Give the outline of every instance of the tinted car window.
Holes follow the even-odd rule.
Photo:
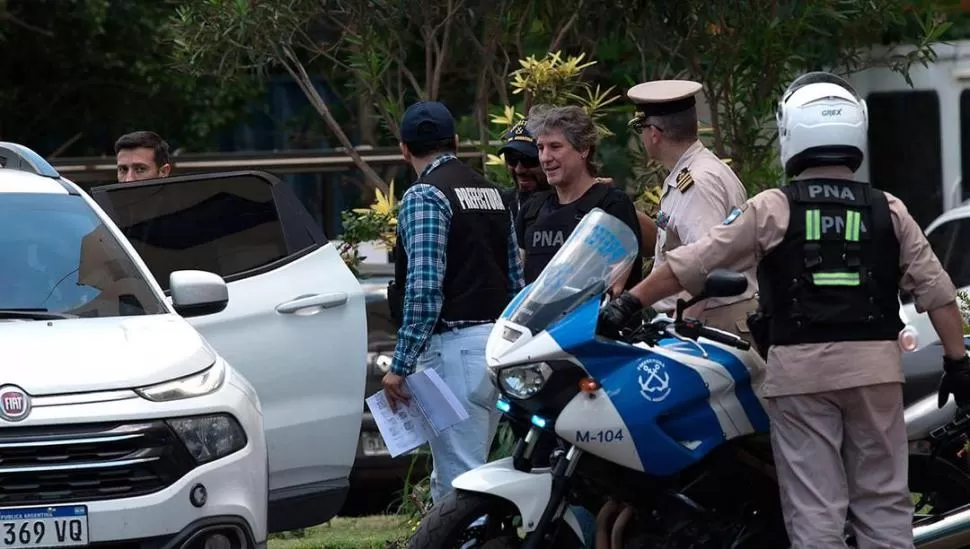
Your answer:
[[[940,260],[944,268],[950,276],[956,287],[970,286],[970,248],[966,247],[967,240],[970,236],[970,219],[959,219],[943,224],[929,234],[928,238],[935,253]]]
[[[870,122],[868,136],[868,163],[871,182],[876,188],[889,192],[902,200],[920,227],[924,228],[942,213],[943,200],[941,138],[940,131],[940,103],[936,91],[873,92],[866,98]]]
[[[970,90],[964,90],[961,94],[960,99],[961,153],[962,201],[970,200]]]
[[[82,197],[71,195],[3,193],[0,197],[0,309],[36,309],[88,317],[132,316],[165,313],[164,306],[117,240]]]
[[[287,245],[270,184],[260,178],[250,176],[226,178],[203,179],[174,183],[113,189],[105,194],[112,217],[147,264],[161,286],[167,290],[171,271],[193,269],[209,271],[229,279],[233,276],[274,262],[287,256]]]
[[[928,234],[927,238],[935,254],[957,288],[970,286],[970,248],[967,248],[965,243],[970,236],[970,219],[957,219],[940,225]],[[911,303],[913,299],[910,294],[903,292],[899,295],[903,304]]]

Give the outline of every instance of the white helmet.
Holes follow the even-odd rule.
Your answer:
[[[809,167],[824,166],[846,166],[855,171],[860,167],[867,147],[868,116],[866,103],[846,81],[835,75],[825,72],[810,72],[799,77],[788,86],[779,103],[776,115],[779,134],[781,161],[787,176],[792,177]]]

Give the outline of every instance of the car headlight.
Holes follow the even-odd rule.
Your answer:
[[[519,399],[527,399],[532,397],[545,385],[552,373],[552,369],[545,362],[505,368],[499,372],[498,378],[503,391],[511,397]]]
[[[229,455],[245,447],[247,438],[241,426],[234,417],[224,414],[189,417],[168,420],[168,424],[175,432],[197,464],[201,465]]]
[[[178,379],[135,390],[139,395],[151,401],[160,402],[203,396],[216,391],[223,385],[226,375],[226,368],[223,361],[217,360],[213,366],[201,372]]]

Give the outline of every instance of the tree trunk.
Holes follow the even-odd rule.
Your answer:
[[[390,191],[388,185],[381,178],[362,158],[336,120],[327,106],[314,87],[303,65],[289,46],[284,46],[284,53],[286,57],[282,64],[298,84],[308,99],[324,120],[327,126],[335,135],[348,154],[365,176],[365,182],[386,194]]]

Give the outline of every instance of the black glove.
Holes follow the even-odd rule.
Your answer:
[[[938,408],[942,408],[948,400],[951,393],[954,395],[958,408],[963,408],[970,405],[970,358],[965,355],[959,359],[943,358],[944,372],[940,379],[938,390]]]
[[[643,307],[640,301],[628,291],[625,291],[611,301],[599,312],[598,327],[597,332],[607,337],[615,338],[619,336],[620,330],[636,317]]]

